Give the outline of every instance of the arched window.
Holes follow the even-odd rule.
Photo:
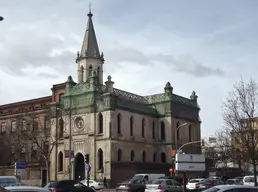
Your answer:
[[[93,71],[91,64],[89,67],[89,75],[90,77],[92,73],[92,69]]]
[[[134,161],[135,157],[135,153],[134,150],[132,150],[130,156],[131,161]]]
[[[180,130],[179,129],[176,129],[177,140],[181,139],[180,138]],[[181,125],[179,124],[181,123],[177,122],[176,128],[177,128]]]
[[[156,162],[156,153],[154,151],[153,156],[153,162]]]
[[[62,118],[60,119],[59,120],[59,138],[63,138],[64,134],[64,122]]]
[[[119,163],[122,159],[122,150],[120,148],[118,151],[117,158],[117,159]]]
[[[99,149],[98,152],[98,169],[101,170],[103,169],[103,153],[102,149]]]
[[[166,163],[166,155],[163,151],[161,154],[161,158],[160,156],[161,160],[161,162],[164,163]]]
[[[141,124],[142,128],[142,138],[145,138],[145,119],[143,117],[142,122],[142,126]]]
[[[117,116],[117,134],[120,135],[121,133],[121,116],[120,112]]]
[[[103,115],[100,113],[99,112],[98,119],[98,132],[99,134],[103,133]]]
[[[58,169],[59,173],[61,171],[63,171],[63,153],[60,151],[58,155]]]
[[[142,156],[142,161],[145,162],[146,160],[146,153],[147,152],[143,151]]]
[[[192,126],[190,124],[188,128],[189,141],[192,141]]]
[[[155,138],[155,120],[153,120],[152,125],[152,136],[154,140]]]
[[[133,128],[134,120],[132,115],[130,118],[130,135],[132,138],[133,134]]]
[[[163,142],[165,139],[165,124],[162,120],[160,123],[160,138]]]

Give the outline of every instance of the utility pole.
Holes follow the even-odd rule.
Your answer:
[[[72,146],[71,148],[72,140],[72,134],[71,127],[72,129],[72,124],[71,120],[72,122],[71,106],[69,109],[69,180],[72,180],[72,164],[71,160],[72,158],[72,153],[71,155],[72,151]]]

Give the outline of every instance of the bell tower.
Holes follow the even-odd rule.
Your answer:
[[[102,52],[100,55],[100,53],[95,32],[93,23],[92,19],[93,15],[90,10],[88,14],[88,20],[86,29],[82,45],[81,52],[78,52],[76,61],[77,65],[78,83],[85,82],[86,82],[89,77],[90,77],[92,72],[95,71],[97,76],[98,82],[103,85],[103,72],[104,56]]]

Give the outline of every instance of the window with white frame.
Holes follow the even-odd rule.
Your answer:
[[[3,134],[6,130],[6,122],[2,122],[1,125],[1,131]]]
[[[11,123],[11,132],[15,132],[17,128],[17,124],[16,120],[13,120]]]

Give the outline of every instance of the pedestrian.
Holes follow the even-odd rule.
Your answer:
[[[107,183],[106,178],[105,176],[103,180],[104,186],[106,189],[107,187]]]

